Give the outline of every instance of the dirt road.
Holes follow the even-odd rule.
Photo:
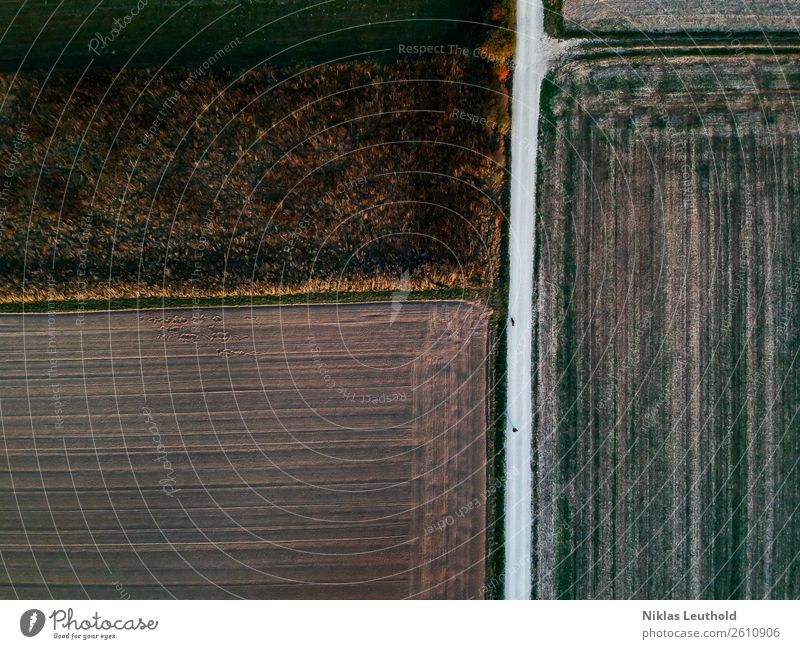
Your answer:
[[[508,395],[507,399],[505,538],[506,565],[505,596],[509,599],[528,599],[531,592],[531,563],[532,543],[531,494],[532,484],[531,461],[532,437],[532,309],[537,135],[538,130],[540,86],[548,67],[544,56],[543,8],[538,0],[523,0],[517,4],[517,46],[515,58],[512,136],[511,214],[509,238],[510,274],[509,299],[509,317],[514,319],[514,324],[508,323],[507,374]]]

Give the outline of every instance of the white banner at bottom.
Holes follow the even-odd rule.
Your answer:
[[[211,646],[231,649],[248,646],[310,648],[383,649],[438,646],[498,649],[505,647],[731,647],[800,647],[800,602],[735,601],[514,602],[236,601],[126,601],[8,601],[0,603],[0,647],[86,647],[99,645],[119,648],[200,647]]]

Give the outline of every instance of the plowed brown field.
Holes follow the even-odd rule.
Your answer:
[[[0,317],[0,414],[3,430],[0,454],[0,597],[178,597],[334,598],[481,597],[485,574],[485,507],[487,311],[464,302],[394,303],[381,304],[142,311]]]

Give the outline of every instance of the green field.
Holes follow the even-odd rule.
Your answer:
[[[538,598],[611,599],[729,599],[796,598],[800,592],[800,516],[798,408],[800,389],[800,242],[798,220],[800,137],[795,107],[800,95],[800,58],[788,55],[690,56],[639,56],[626,59],[610,54],[590,60],[571,60],[554,69],[544,87],[540,150],[548,154],[540,160],[536,314],[535,533],[535,587]]]
[[[37,0],[23,4],[4,0],[0,4],[0,69],[67,67],[99,66],[108,67],[163,65],[184,66],[201,64],[226,44],[236,44],[225,58],[226,67],[258,64],[317,63],[354,56],[389,57],[397,54],[399,44],[442,44],[471,42],[483,12],[484,3],[458,0],[395,0],[390,2],[327,0],[254,0],[237,2],[228,0],[159,1],[108,0],[99,4],[89,0],[71,0],[62,3]]]

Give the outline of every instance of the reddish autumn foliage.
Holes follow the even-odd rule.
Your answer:
[[[497,81],[488,65],[459,58],[439,57],[384,65],[362,62],[314,68],[257,69],[250,72],[212,71],[193,77],[189,70],[70,72],[0,76],[0,92],[8,97],[0,115],[0,166],[18,154],[10,184],[0,197],[2,297],[18,299],[25,279],[27,296],[43,295],[51,277],[59,295],[186,294],[197,291],[234,293],[292,291],[326,287],[373,288],[391,284],[407,269],[414,287],[486,285],[492,282],[498,258],[504,156],[495,116],[506,110]],[[453,117],[455,109],[492,119],[479,123]],[[20,125],[26,125],[22,143],[15,146]]]

